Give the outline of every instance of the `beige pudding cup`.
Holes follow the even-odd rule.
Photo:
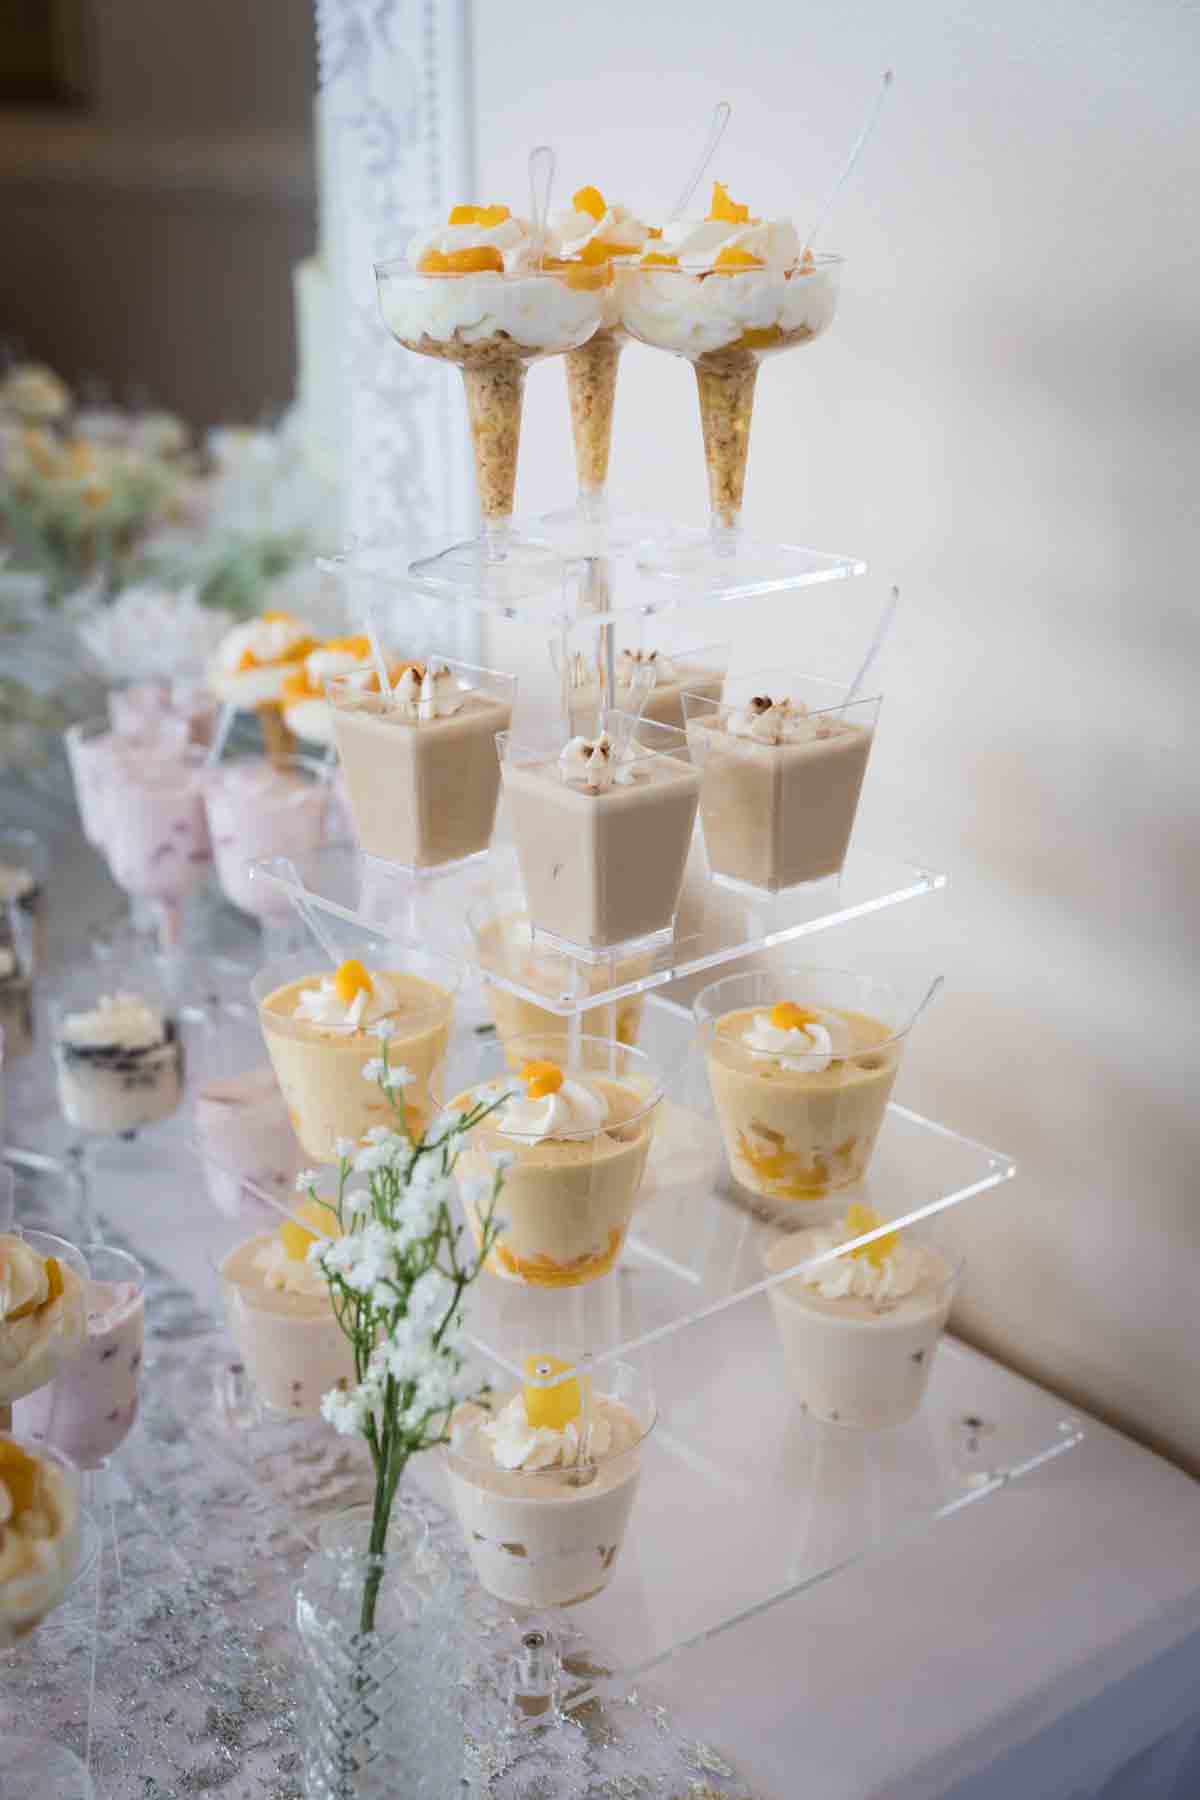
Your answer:
[[[271,1408],[304,1416],[318,1416],[323,1395],[336,1387],[349,1388],[356,1382],[353,1352],[335,1317],[327,1287],[313,1294],[271,1289],[254,1261],[276,1239],[276,1231],[265,1231],[241,1241],[226,1253],[216,1265],[229,1332],[260,1398]]]
[[[548,1000],[573,1001],[581,990],[586,995],[647,977],[653,964],[649,954],[635,955],[602,964],[576,962],[536,941],[521,892],[488,893],[467,909],[468,932],[482,973],[491,1016],[502,1044],[536,1033],[561,1034],[565,1029],[565,1018],[512,989],[518,987],[542,993]],[[638,1043],[645,993],[638,992],[589,1008],[584,1019],[590,1035],[616,1039],[621,1045],[634,1046]],[[509,1055],[510,1067],[516,1067],[513,1054]]]
[[[612,1040],[584,1035],[571,1047],[565,1030],[541,1032],[490,1048],[480,1083],[448,1100],[449,1110],[463,1112],[481,1096],[498,1096],[513,1085],[512,1072],[532,1063],[551,1062],[561,1067],[566,1079],[580,1081],[601,1093],[610,1105],[605,1125],[540,1140],[503,1131],[494,1112],[471,1131],[459,1165],[462,1173],[485,1179],[464,1185],[464,1209],[477,1244],[482,1235],[481,1205],[487,1204],[496,1153],[508,1153],[514,1160],[505,1177],[498,1211],[506,1222],[489,1256],[489,1269],[503,1278],[535,1287],[579,1286],[607,1274],[620,1256],[643,1178],[663,1089],[658,1071],[643,1052]]]
[[[940,983],[936,982],[916,999],[885,982],[857,973],[783,964],[779,968],[726,977],[701,990],[692,1007],[700,1028],[708,1078],[734,1182],[759,1197],[776,1202],[811,1202],[860,1181],[865,1174],[882,1124],[908,1032]],[[850,1030],[851,1053],[819,1071],[787,1069],[771,1056],[751,1052],[741,1035],[778,1002],[839,1013]]]
[[[377,1085],[363,1077],[364,1064],[381,1055],[382,1041],[373,1029],[317,1024],[294,1016],[299,995],[333,971],[321,966],[319,950],[314,950],[267,964],[250,984],[266,1046],[296,1135],[306,1154],[317,1163],[336,1162],[338,1138],[359,1141],[371,1126],[392,1124],[394,1112]],[[384,975],[398,990],[397,1005],[386,1017],[394,1029],[387,1046],[392,1067],[407,1067],[416,1078],[403,1092],[410,1131],[423,1130],[433,1112],[431,1086],[446,1053],[461,970],[447,959],[407,947],[376,942],[359,945],[358,956],[369,972]]]
[[[663,650],[658,652],[674,672],[672,679],[655,680],[654,685],[636,693],[630,684],[621,680],[624,655],[636,653],[638,646],[626,646],[615,656],[615,683],[609,703],[620,712],[637,713],[642,721],[685,730],[684,694],[693,693],[717,703],[721,702],[731,650],[729,642],[679,650]],[[571,655],[561,673],[568,720],[572,734],[594,737],[600,728],[602,648],[598,639],[590,656],[581,650]]]
[[[570,1605],[592,1597],[607,1587],[629,1524],[641,1470],[641,1448],[657,1420],[650,1381],[628,1364],[615,1362],[591,1378],[590,1406],[605,1415],[613,1429],[613,1449],[592,1460],[585,1452],[576,1466],[507,1470],[497,1466],[481,1428],[491,1416],[478,1406],[461,1407],[455,1415],[451,1445],[443,1452],[453,1503],[477,1579],[485,1590],[508,1605],[530,1608]],[[513,1397],[505,1393],[496,1410]]]
[[[963,1259],[927,1228],[909,1226],[901,1233],[904,1244],[921,1252],[925,1272],[913,1291],[894,1298],[869,1299],[855,1296],[824,1297],[801,1272],[767,1290],[791,1387],[803,1410],[823,1422],[875,1431],[903,1424],[919,1410],[928,1385],[933,1361],[963,1270]],[[829,1232],[810,1228],[778,1240],[763,1257],[770,1275],[794,1268],[809,1256],[826,1253],[821,1265],[810,1270],[812,1280],[833,1265],[827,1254]]]
[[[841,872],[851,837],[881,701],[878,695],[845,704],[847,689],[791,670],[764,670],[727,683],[723,697],[684,689],[683,700],[689,750],[701,774],[700,819],[712,878],[727,885],[773,894]],[[755,695],[803,703],[812,726],[811,736],[775,744],[728,731],[729,720]]]
[[[500,789],[500,773],[494,749],[496,734],[510,727],[517,688],[516,677],[450,659],[429,658],[431,665],[449,669],[461,702],[458,712],[430,720],[414,720],[402,714],[388,696],[380,694],[372,665],[326,680],[325,687],[332,709],[333,728],[356,838],[366,854],[416,873],[440,872],[486,854],[492,837]]]

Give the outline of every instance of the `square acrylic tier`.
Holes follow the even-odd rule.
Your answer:
[[[479,864],[441,879],[415,880],[401,871],[363,857],[352,845],[331,846],[293,863],[273,858],[254,865],[254,879],[277,883],[302,902],[376,935],[420,943],[463,960],[488,981],[550,1013],[568,1017],[668,983],[942,888],[946,877],[936,872],[852,847],[841,874],[772,896],[742,897],[709,881],[697,835],[685,880],[674,934],[664,945],[635,959],[618,952],[609,963],[559,956],[530,968],[528,932],[519,923],[524,901],[514,852],[493,847],[481,877]],[[468,919],[517,921],[517,927],[481,944],[478,931],[468,932]]]

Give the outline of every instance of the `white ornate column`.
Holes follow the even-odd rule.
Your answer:
[[[318,108],[321,232],[334,275],[345,527],[349,539],[361,543],[397,542],[470,534],[476,511],[464,406],[455,369],[405,351],[389,337],[378,314],[373,269],[376,260],[402,252],[413,229],[475,193],[474,100],[471,73],[470,0],[316,0],[320,92]]]

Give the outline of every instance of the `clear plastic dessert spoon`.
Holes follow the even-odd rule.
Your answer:
[[[900,596],[899,586],[893,586],[879,618],[871,643],[851,683],[840,709],[843,716],[856,699],[864,686],[867,677],[884,647],[891,630]]]
[[[856,167],[877,124],[883,104],[894,79],[893,71],[889,68],[883,75],[880,89],[873,102],[866,120],[852,148],[846,163],[816,218],[805,240],[804,247],[805,254],[810,250],[819,232],[826,223],[840,194]]]
[[[316,910],[307,898],[307,890],[293,860],[289,858],[280,858],[279,866],[292,885],[289,896],[296,910],[320,947],[325,953],[334,969],[338,968],[343,959],[337,947]]]
[[[701,156],[674,206],[666,216],[663,223],[670,224],[683,215],[717,150],[730,120],[732,108],[729,102],[722,100],[714,108],[710,123],[708,136]]]
[[[556,167],[555,153],[550,146],[542,145],[531,150],[528,163],[531,209],[532,241],[536,268],[543,267],[545,241],[550,202]]]

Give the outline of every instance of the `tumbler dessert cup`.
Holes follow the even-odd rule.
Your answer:
[[[297,1178],[305,1164],[291,1125],[288,1110],[271,1065],[264,1064],[230,1076],[206,1081],[196,1089],[193,1107],[193,1129],[209,1196],[217,1210],[232,1218],[242,1217],[270,1199],[289,1206]]]
[[[376,265],[381,313],[390,334],[408,350],[457,364],[463,377],[485,537],[412,564],[412,575],[423,582],[497,592],[527,575],[536,582],[560,565],[545,548],[515,541],[511,532],[526,369],[531,361],[577,348],[591,337],[601,322],[608,271],[602,268],[547,270],[527,222],[511,216],[506,207],[454,207],[448,223],[416,237],[407,256]]]
[[[249,863],[271,857],[302,857],[318,849],[325,840],[329,810],[331,766],[308,756],[244,756],[211,766],[203,771],[202,793],[216,874],[222,891],[231,904],[259,919],[276,919],[289,913],[289,902],[271,883],[252,880]]]
[[[53,1382],[24,1397],[14,1409],[14,1429],[23,1438],[48,1442],[71,1458],[80,1469],[99,1468],[124,1442],[137,1418],[144,1337],[144,1269],[134,1257],[105,1245],[91,1244],[80,1247],[88,1272],[84,1285],[86,1333],[78,1354],[63,1365]]]
[[[481,968],[520,986],[544,993],[547,999],[570,1000],[643,978],[650,973],[651,959],[646,953],[603,964],[577,962],[539,943],[535,938],[521,892],[488,895],[468,908],[468,926]],[[498,980],[486,979],[484,985],[490,1011],[500,1041],[507,1046],[513,1040],[539,1032],[554,1034],[565,1030],[564,1017],[515,992]],[[615,1038],[622,1045],[637,1046],[645,996],[640,992],[588,1009],[584,1023],[590,1034]]]
[[[338,1140],[360,1141],[371,1126],[392,1124],[393,1108],[376,1083],[363,1075],[366,1062],[380,1057],[382,1041],[375,1028],[384,1021],[390,1027],[389,1054],[392,1068],[407,1067],[414,1079],[403,1091],[410,1131],[417,1133],[429,1120],[433,1106],[430,1085],[442,1062],[449,1040],[459,970],[447,961],[423,953],[378,943],[361,946],[367,962],[350,957],[335,970],[321,970],[314,951],[267,964],[251,984],[265,1042],[296,1136],[309,1158],[319,1165],[338,1161]]]
[[[517,678],[453,660],[432,659],[426,664],[407,665],[386,694],[365,687],[361,670],[328,682],[334,730],[356,836],[365,853],[415,873],[440,872],[486,853],[492,836],[501,783],[494,741],[511,724]]]
[[[580,1286],[607,1273],[619,1258],[641,1186],[663,1089],[657,1070],[644,1053],[611,1040],[583,1035],[575,1046],[562,1030],[513,1040],[488,1052],[483,1082],[449,1100],[450,1112],[468,1111],[477,1097],[509,1098],[470,1132],[460,1163],[464,1174],[485,1179],[464,1185],[464,1205],[473,1235],[480,1242],[493,1156],[503,1152],[514,1159],[505,1176],[502,1210],[506,1222],[489,1256],[489,1268],[502,1277],[536,1287]]]
[[[139,976],[137,991],[114,984],[111,992],[105,990],[113,979],[110,970],[99,970],[54,997],[52,1012],[53,1052],[60,1111],[67,1122],[79,1131],[107,1136],[132,1136],[139,1130],[172,1114],[181,1103],[184,1075],[184,1057],[178,1022],[159,995]]]
[[[324,1274],[306,1256],[318,1233],[306,1230],[298,1220],[310,1218],[324,1235],[336,1234],[335,1214],[308,1201],[296,1204],[296,1219],[285,1219],[277,1229],[258,1233],[235,1245],[221,1260],[219,1270],[228,1328],[258,1394],[266,1404],[281,1411],[310,1416],[318,1415],[323,1395],[336,1387],[349,1388],[356,1380],[352,1347],[337,1321]]]
[[[0,1652],[19,1642],[60,1603],[75,1576],[80,1558],[80,1507],[78,1474],[65,1456],[45,1445],[19,1441],[17,1437],[0,1433]],[[41,1747],[27,1741],[5,1741],[5,1754],[21,1755]]]
[[[525,1608],[564,1606],[588,1599],[606,1587],[628,1528],[640,1473],[640,1449],[656,1420],[650,1385],[625,1364],[609,1365],[602,1374],[607,1391],[593,1390],[587,1379],[569,1375],[552,1387],[535,1386],[536,1370],[562,1371],[553,1358],[534,1358],[526,1366],[534,1380],[514,1393],[498,1397],[493,1411],[469,1404],[455,1410],[445,1459],[452,1499],[477,1579],[487,1592],[508,1605]]]
[[[76,1355],[84,1339],[86,1263],[73,1245],[49,1233],[30,1229],[14,1229],[0,1234],[0,1407],[7,1407],[56,1377],[61,1367]]]
[[[614,714],[611,721],[623,739],[604,733],[594,741],[576,737],[565,745],[536,745],[503,733],[498,739],[506,795],[531,922],[536,934],[578,956],[603,958],[613,951],[662,943],[671,936],[693,832],[699,794],[699,774],[687,760],[685,735],[666,726],[634,722]]]
[[[845,704],[845,689],[788,671],[765,671],[738,679],[735,695],[727,690],[724,703],[708,694],[684,692],[688,747],[701,778],[699,811],[709,866],[715,880],[771,894],[842,871],[872,744],[880,702],[878,695]]]
[[[933,1360],[962,1274],[962,1259],[948,1252],[927,1229],[913,1225],[831,1258],[827,1254],[851,1238],[879,1228],[886,1222],[868,1207],[855,1205],[833,1226],[806,1228],[775,1243],[764,1258],[768,1273],[778,1273],[814,1256],[825,1259],[767,1290],[791,1387],[803,1411],[825,1422],[875,1431],[903,1424],[918,1411],[927,1388]]]
[[[710,1086],[733,1180],[754,1195],[773,1202],[813,1202],[863,1179],[883,1122],[907,1034],[935,989],[924,992],[917,1002],[886,983],[848,972],[793,965],[726,977],[703,989],[694,1002]]]

